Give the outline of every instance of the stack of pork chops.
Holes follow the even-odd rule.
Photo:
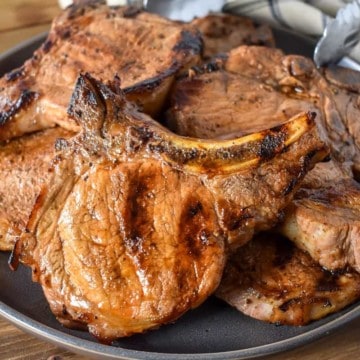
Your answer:
[[[302,325],[345,307],[360,298],[360,243],[359,239],[360,188],[356,180],[360,169],[359,105],[360,77],[355,71],[334,68],[316,69],[310,59],[283,53],[275,48],[271,30],[243,18],[226,15],[212,15],[186,23],[176,22],[130,7],[108,7],[101,1],[87,0],[71,6],[56,18],[46,41],[22,67],[4,75],[0,80],[0,175],[0,250],[11,251],[10,266],[15,269],[20,262],[32,268],[33,280],[40,283],[54,315],[66,326],[86,329],[103,342],[145,331],[173,321],[214,294],[248,315],[273,323]]]

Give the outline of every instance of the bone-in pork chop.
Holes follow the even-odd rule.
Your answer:
[[[287,115],[306,109],[317,111],[319,122],[328,140],[334,159],[342,160],[341,169],[335,161],[317,165],[306,177],[294,200],[287,209],[284,221],[278,230],[294,242],[302,249],[308,251],[314,260],[330,270],[337,270],[349,266],[360,272],[360,233],[359,229],[360,203],[360,187],[349,175],[349,163],[353,165],[351,170],[357,175],[360,136],[358,98],[360,90],[359,73],[347,69],[327,68],[318,72],[309,60],[296,56],[284,56],[280,50],[242,47],[231,52],[227,59],[219,61],[195,72],[176,83],[173,95],[173,103],[169,113],[174,130],[184,135],[206,138],[233,137],[239,134],[246,134],[255,129],[259,130],[284,121]]]
[[[121,85],[129,99],[136,102],[146,112],[153,114],[157,113],[161,106],[177,72],[199,61],[202,48],[202,41],[198,31],[191,26],[170,21],[155,14],[148,13],[129,7],[107,7],[104,2],[87,0],[84,4],[71,6],[58,16],[54,21],[47,40],[22,67],[7,74],[0,79],[0,140],[6,140],[26,133],[51,127],[56,124],[73,131],[79,131],[78,125],[66,116],[66,111],[77,78],[80,72],[88,72],[105,81],[113,80],[116,75],[120,78]]]
[[[40,282],[52,310],[58,319],[67,326],[86,326],[92,334],[105,341],[143,331],[173,321],[189,309],[199,305],[217,288],[222,274],[227,249],[238,247],[250,239],[254,232],[271,227],[278,219],[279,213],[290,201],[298,183],[313,165],[326,154],[324,143],[320,141],[312,114],[302,114],[275,128],[229,141],[207,141],[177,136],[166,129],[128,103],[114,84],[110,88],[86,75],[79,78],[69,111],[84,129],[76,138],[63,142],[54,169],[54,177],[38,199],[28,224],[27,233],[22,236],[16,251],[20,251],[22,261],[33,268],[33,278]]]
[[[54,128],[21,137],[10,141],[0,147],[0,243],[0,250],[11,250],[14,244],[15,238],[19,231],[23,230],[27,222],[33,207],[43,185],[48,181],[51,176],[51,163],[55,156],[55,144],[58,139],[67,139],[74,134],[61,128]]]
[[[245,314],[258,319],[273,323],[292,325],[303,325],[311,321],[319,319],[329,314],[337,311],[354,302],[360,298],[360,274],[352,271],[332,273],[324,269],[318,264],[305,252],[297,248],[289,241],[279,235],[263,233],[259,235],[231,256],[227,263],[222,281],[215,294]]]
[[[360,165],[360,153],[358,145],[360,129],[356,120],[360,114],[357,106],[358,90],[355,83],[360,83],[360,76],[358,72],[349,70],[345,74],[335,75],[328,70],[318,71],[310,59],[295,55],[284,56],[281,50],[263,47],[240,46],[224,56],[201,68],[195,68],[189,71],[189,75],[175,84],[167,120],[170,127],[176,132],[182,135],[203,138],[231,138],[254,131],[258,131],[283,122],[289,117],[305,110],[317,112],[317,122],[329,144],[333,158],[347,166],[348,171],[355,171]]]

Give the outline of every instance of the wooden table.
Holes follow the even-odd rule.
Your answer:
[[[60,11],[56,0],[0,0],[0,53],[24,40],[48,29],[51,19]],[[360,319],[335,333],[317,342],[284,354],[268,357],[267,360],[326,360],[330,359],[337,360],[360,359]],[[64,359],[81,360],[86,358],[71,353],[26,334],[4,320],[0,318],[0,360],[19,360]]]

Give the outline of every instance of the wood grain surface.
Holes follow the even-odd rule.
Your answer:
[[[51,19],[60,11],[56,0],[0,0],[0,53],[37,34],[45,31],[49,28]],[[360,359],[360,318],[357,321],[316,342],[286,353],[266,357],[267,360],[339,360]],[[5,320],[0,318],[0,360],[59,360],[63,359],[82,360],[87,358],[62,349],[29,335],[18,329]],[[245,333],[238,336],[246,336]]]

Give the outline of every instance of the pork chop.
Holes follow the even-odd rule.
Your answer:
[[[334,162],[320,163],[308,174],[292,202],[286,210],[284,220],[276,229],[296,243],[298,247],[307,251],[315,261],[329,270],[337,271],[351,267],[360,273],[360,185],[350,177],[346,176]]]
[[[360,131],[357,120],[359,113],[357,102],[359,94],[356,82],[360,83],[359,72],[349,70],[350,75],[345,76],[335,75],[327,70],[318,71],[311,60],[297,55],[284,55],[281,50],[263,47],[255,47],[242,46],[200,68],[195,68],[189,71],[189,75],[176,83],[171,94],[171,105],[167,113],[167,125],[180,135],[204,138],[231,138],[283,123],[287,118],[305,110],[316,112],[318,124],[331,149],[332,157],[339,162],[347,166],[349,174],[360,166],[360,153],[358,145]]]
[[[257,319],[277,324],[296,325],[303,325],[337,311],[354,302],[360,298],[360,274],[352,271],[333,273],[325,270],[318,264],[305,252],[299,249],[287,239],[275,234],[264,233],[255,237],[255,238],[231,256],[227,263],[221,283],[217,290],[216,295],[245,314]]]
[[[15,251],[21,251],[22,261],[33,268],[33,278],[41,284],[54,315],[66,326],[86,326],[90,332],[103,341],[144,331],[172,321],[188,310],[202,303],[217,287],[221,278],[227,250],[238,247],[250,239],[254,232],[271,227],[278,219],[279,213],[290,201],[298,183],[313,165],[326,154],[324,143],[320,141],[312,114],[301,114],[282,126],[229,141],[207,141],[177,136],[135,108],[113,84],[110,88],[86,75],[82,75],[78,80],[69,111],[84,130],[76,138],[62,142],[63,148],[58,154],[53,177],[38,199],[27,227]]]
[[[30,215],[32,209],[43,185],[48,181],[51,176],[51,163],[55,156],[55,145],[58,139],[66,139],[74,135],[70,132],[60,128],[49,129],[12,140],[0,147],[0,250],[12,250],[18,232],[24,229]]]
[[[199,29],[203,38],[204,42],[203,59],[208,60],[220,53],[226,53],[232,49],[242,45],[261,45],[271,47],[275,46],[275,41],[270,27],[266,25],[257,25],[250,19],[245,17],[227,14],[211,14],[204,17],[196,18],[192,21],[192,25]]]
[[[0,79],[0,140],[5,140],[27,133],[59,125],[71,131],[79,131],[78,125],[66,116],[66,110],[77,78],[80,72],[88,72],[104,81],[113,80],[115,76],[120,77],[121,85],[130,100],[134,101],[146,112],[153,115],[160,109],[176,73],[199,62],[202,49],[202,41],[199,32],[191,26],[170,21],[155,14],[148,13],[129,7],[107,7],[104,1],[88,0],[79,5],[70,6],[54,20],[49,34],[45,42],[23,66],[7,74]]]

